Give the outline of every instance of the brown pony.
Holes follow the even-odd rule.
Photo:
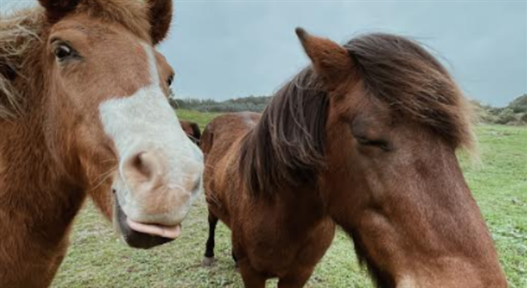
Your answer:
[[[200,145],[201,137],[201,131],[197,123],[188,121],[181,120],[180,122],[183,130],[187,135],[192,142],[199,146]]]
[[[163,56],[153,49],[166,35],[171,22],[172,10],[171,0],[151,0],[144,2],[128,0],[39,0],[41,7],[23,11],[0,20],[0,287],[48,287],[66,252],[71,223],[89,193],[108,215],[113,210],[114,224],[128,244],[134,247],[149,248],[177,238],[181,231],[180,225],[197,193],[201,190],[202,156],[198,148],[187,138],[167,100],[168,90],[173,73]]]
[[[280,187],[306,186],[316,191],[325,210],[352,238],[360,261],[366,264],[378,287],[506,287],[507,283],[486,225],[465,181],[456,158],[456,150],[463,148],[471,149],[474,143],[468,104],[445,68],[428,52],[415,42],[402,37],[385,34],[374,34],[358,37],[341,46],[329,40],[311,36],[301,29],[296,32],[314,65],[300,74],[276,95],[264,113],[258,125],[239,143],[239,170],[225,175],[217,171],[211,183],[238,180],[246,184],[242,197],[252,200],[251,210],[236,220],[258,227],[264,223],[253,221],[260,211],[256,209],[259,201],[271,201],[282,194]],[[322,111],[308,111],[315,93]],[[293,197],[298,201],[307,195],[305,189],[295,189]],[[306,216],[298,209],[288,212],[298,220]],[[252,245],[266,245],[270,239],[259,238]],[[280,237],[282,231],[275,231],[271,242]],[[233,232],[233,245],[238,245],[238,235]],[[311,130],[315,123],[325,131]],[[218,194],[219,189],[207,191],[213,195]],[[226,212],[232,207],[218,205]],[[262,252],[272,254],[274,250]],[[231,156],[231,162],[238,160]]]
[[[261,129],[262,125],[266,125],[268,117],[279,117],[290,125],[295,125],[295,120],[304,121],[303,115],[313,116],[308,122],[303,122],[304,131],[292,131],[297,139],[289,144],[297,148],[298,156],[307,156],[323,148],[322,142],[310,137],[323,137],[325,116],[328,103],[325,98],[315,94],[306,94],[299,107],[296,96],[300,94],[297,86],[293,84],[287,86],[280,91],[273,101],[279,103],[283,113],[270,115],[267,109],[259,125],[260,114],[248,112],[222,115],[214,119],[204,130],[202,142],[202,149],[206,156],[206,165],[204,177],[206,198],[209,210],[209,238],[207,242],[204,262],[205,266],[212,264],[214,255],[214,234],[218,218],[232,230],[233,256],[239,267],[246,287],[265,287],[266,280],[270,278],[279,278],[278,287],[303,287],[311,275],[316,265],[329,247],[334,236],[335,226],[328,216],[322,195],[311,175],[312,171],[307,167],[291,158],[283,159],[269,150],[262,153],[248,156],[252,147],[271,147],[273,139],[266,131],[270,128]],[[291,162],[291,169],[298,169],[298,173],[302,173],[303,180],[295,183],[284,181],[276,182],[263,193],[257,194],[253,187],[246,187],[239,171],[239,166],[281,165]],[[262,162],[263,157],[274,157],[267,163]]]

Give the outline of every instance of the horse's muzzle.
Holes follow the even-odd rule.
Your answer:
[[[174,240],[174,238],[167,238],[159,236],[156,236],[140,232],[133,230],[127,222],[127,217],[121,208],[118,199],[115,199],[115,206],[116,220],[120,230],[123,238],[128,245],[134,248],[148,249],[157,246],[170,242]]]

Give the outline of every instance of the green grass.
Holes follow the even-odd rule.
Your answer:
[[[177,114],[180,119],[182,120],[186,120],[198,123],[198,124],[203,131],[205,127],[212,119],[221,114],[222,113],[201,113],[196,111],[186,110],[177,110]]]
[[[217,262],[213,268],[204,268],[200,265],[207,235],[206,207],[202,196],[184,224],[182,237],[172,243],[147,251],[134,250],[126,246],[116,235],[111,227],[98,213],[91,203],[86,206],[76,221],[68,254],[54,282],[53,287],[238,287],[243,287],[240,276],[235,272],[230,254],[230,233],[223,224],[218,226],[217,235],[216,254]],[[527,288],[527,128],[497,126],[481,126],[476,129],[480,142],[481,165],[473,165],[462,159],[462,165],[468,182],[490,228],[498,249],[500,259],[512,288]],[[368,276],[357,264],[351,243],[343,233],[339,232],[331,248],[316,270],[307,287],[372,287]],[[178,115],[183,119],[198,122],[202,128],[216,115],[179,110]],[[277,282],[271,282],[267,287],[271,287]]]

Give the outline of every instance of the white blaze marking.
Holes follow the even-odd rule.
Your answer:
[[[149,85],[140,89],[131,96],[112,99],[101,103],[99,108],[100,116],[106,134],[112,139],[119,154],[119,170],[121,181],[113,184],[117,191],[117,198],[125,214],[135,220],[148,221],[148,215],[143,215],[141,204],[134,196],[124,176],[123,165],[126,159],[138,153],[154,149],[163,152],[168,170],[170,180],[168,184],[170,188],[183,188],[187,177],[197,177],[197,175],[190,175],[184,172],[189,163],[202,165],[202,153],[188,138],[182,129],[175,113],[170,106],[160,85],[160,80],[153,49],[145,44],[145,48],[148,58],[151,81]],[[171,217],[182,218],[188,211],[194,199],[191,199],[185,206],[172,213]],[[196,197],[198,193],[194,193],[192,198]]]

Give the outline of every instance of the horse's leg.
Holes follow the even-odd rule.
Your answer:
[[[203,266],[210,266],[213,264],[214,260],[215,235],[215,231],[218,221],[218,217],[217,217],[209,210],[208,220],[209,224],[209,234],[208,239],[206,243],[206,249],[202,263]]]
[[[307,282],[313,273],[314,267],[310,267],[310,268],[299,269],[294,272],[295,273],[290,273],[284,277],[279,279],[278,286],[278,288],[302,288]]]
[[[244,284],[244,287],[249,288],[265,288],[265,284],[267,279],[260,273],[256,271],[249,265],[248,261],[242,261],[239,263],[239,267]]]

